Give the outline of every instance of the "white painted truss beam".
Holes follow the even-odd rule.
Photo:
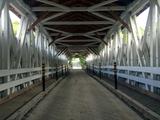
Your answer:
[[[114,24],[112,22],[106,21],[59,21],[55,22],[48,22],[42,23],[45,25],[103,25]]]
[[[58,13],[50,16],[46,18],[41,21],[42,23],[50,20],[61,16],[67,13],[64,13],[66,12],[62,13]]]
[[[46,27],[45,28],[46,30],[50,30],[56,32],[66,34],[70,34],[70,33],[60,30],[52,28]]]
[[[44,0],[36,0],[36,1],[47,4],[48,5],[56,6],[56,7],[66,10],[70,8],[65,6],[52,1]]]
[[[107,26],[109,27],[105,27],[91,31],[90,31],[85,34],[91,34],[97,32],[106,30],[111,28],[113,26]]]
[[[103,2],[102,2],[92,6],[88,8],[88,10],[92,10],[102,6],[110,4],[119,0],[108,0]]]
[[[67,10],[58,8],[56,7],[32,7],[32,11],[37,12],[43,11],[58,12],[94,12],[109,11],[122,11],[126,10],[126,7],[124,6],[108,6],[106,7],[101,7],[91,10],[87,8],[89,7],[71,7],[68,9]]]
[[[98,40],[90,39],[74,39],[76,40],[64,39],[66,40],[62,40],[58,42],[91,42],[96,41]]]
[[[89,12],[92,13],[94,15],[95,15],[103,19],[110,21],[114,23],[117,21],[115,20],[114,19],[101,14],[96,12]]]
[[[1,12],[4,6],[5,2],[5,0],[1,0],[0,3],[0,14],[1,16]]]
[[[95,30],[95,32],[97,32],[98,35],[106,35],[106,32],[99,32],[103,30],[97,30],[97,31]],[[51,33],[50,36],[58,36],[59,35],[59,33]],[[90,32],[88,32],[86,34],[89,34],[89,35],[95,35],[95,33],[93,32],[90,33]],[[62,32],[61,36],[65,36],[66,34],[63,34]],[[79,34],[79,35],[83,33],[76,33],[77,35]],[[107,30],[107,29],[104,29],[104,30]],[[108,28],[109,29],[109,28]]]

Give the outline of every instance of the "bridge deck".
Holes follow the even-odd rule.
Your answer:
[[[126,86],[124,83],[119,83],[118,86],[118,90],[119,90],[121,91],[135,100],[139,102],[150,109],[156,113],[160,115],[160,106],[159,101],[149,96],[139,92]],[[114,82],[113,80],[109,80],[109,79],[104,78],[102,79],[111,85],[114,86]]]
[[[102,120],[141,120],[141,118],[132,110],[114,95],[92,78],[82,71],[75,71],[71,73],[71,74],[67,79],[62,81],[54,90],[52,90],[46,98],[38,104],[38,106],[26,116],[25,120],[45,120],[43,119],[50,120]]]
[[[39,93],[42,91],[42,85],[40,84],[36,86],[35,86],[21,94],[16,97],[5,103],[0,105],[0,120],[6,119],[8,117],[13,113],[16,111],[29,101]],[[46,83],[46,87],[47,87],[52,83],[55,81],[52,79],[50,81],[49,79]]]

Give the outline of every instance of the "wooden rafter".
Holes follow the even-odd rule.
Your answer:
[[[129,32],[130,31],[131,33],[131,28],[129,26],[122,18],[117,15],[115,15],[117,14],[112,11],[111,11],[109,12],[108,12],[113,18],[120,22],[123,26],[127,28]]]
[[[34,22],[32,24],[28,29],[28,31],[29,31],[34,28],[37,24],[41,22],[41,21],[49,16],[49,12],[47,12],[39,18]]]
[[[49,46],[53,44],[53,43],[57,46],[63,46],[59,48],[62,50],[62,48],[75,47],[78,49],[78,45],[81,47],[89,47],[89,51],[96,52],[96,54],[98,54],[95,48],[97,48],[100,44],[101,43],[105,43],[103,44],[108,45],[108,43],[103,39],[107,32],[112,28],[114,24],[119,23],[119,22],[130,31],[130,26],[120,17],[119,13],[121,13],[126,10],[126,5],[124,4],[120,4],[118,3],[122,1],[114,0],[104,0],[100,1],[96,0],[93,1],[89,0],[69,0],[67,1],[63,0],[59,1],[47,0],[34,0],[34,4],[30,3],[31,9],[37,16],[41,16],[30,26],[28,30],[30,30],[34,28],[37,24],[41,23],[44,27],[49,33],[49,34],[54,40],[49,43]],[[57,54],[67,53],[64,51],[69,51],[65,49],[66,50],[61,52],[63,53],[59,53]],[[109,13],[107,14],[109,15],[105,14],[104,13]],[[38,3],[37,5],[35,4]],[[43,13],[46,12],[45,14]],[[118,16],[117,14],[118,11]]]

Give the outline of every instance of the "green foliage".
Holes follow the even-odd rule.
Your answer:
[[[83,69],[86,65],[86,57],[80,54],[75,54],[71,57],[69,57],[68,61],[69,59],[69,64],[72,65],[72,59],[79,58],[80,62],[80,63]]]
[[[68,57],[69,63],[68,63],[71,67],[72,65],[72,57]]]
[[[86,58],[84,56],[80,55],[79,56],[79,57],[82,68],[84,68],[86,64]]]
[[[17,21],[15,21],[12,23],[14,34],[17,34],[17,32],[19,28],[20,23]]]
[[[128,35],[126,27],[123,31],[123,41],[126,45],[128,42]]]
[[[144,28],[140,27],[140,32],[141,38],[144,34]]]

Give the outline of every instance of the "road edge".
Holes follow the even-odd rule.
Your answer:
[[[66,77],[62,77],[58,80],[53,83],[47,88],[46,87],[46,91],[42,92],[44,91],[41,92],[32,99],[29,101],[24,105],[16,111],[7,117],[5,120],[20,120],[31,110],[42,100],[44,99],[47,94],[51,92],[51,90],[55,88],[62,80],[67,78],[68,76]]]
[[[103,80],[101,80],[97,77],[90,74],[88,74],[89,76],[93,78],[99,83],[110,91],[114,94],[126,104],[131,108],[137,112],[138,112],[138,114],[142,117],[147,120],[160,120],[160,115],[156,113],[150,109],[146,107],[137,101],[133,99],[127,95],[122,92],[118,90],[116,90],[109,84]]]

